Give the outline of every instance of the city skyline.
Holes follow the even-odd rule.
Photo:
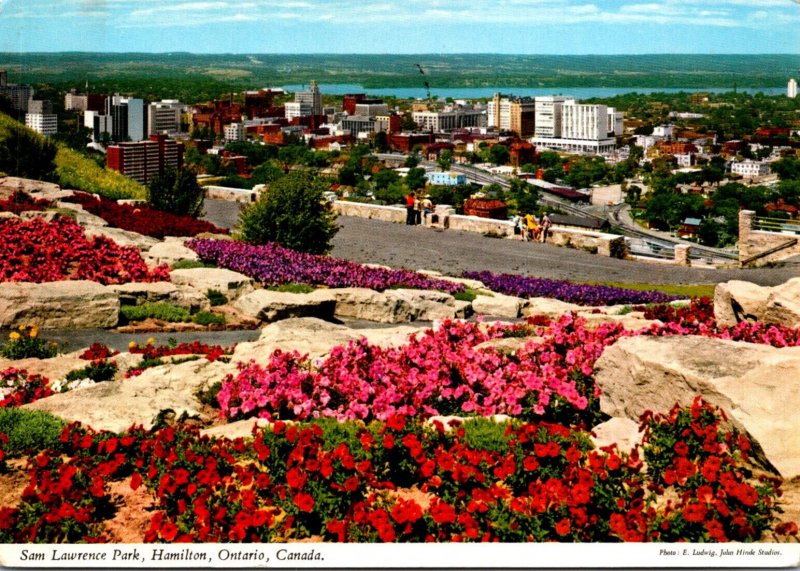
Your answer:
[[[166,4],[159,0],[0,0],[0,52],[96,51],[100,52],[287,53],[472,53],[540,54],[761,53],[800,53],[800,3],[796,0],[666,0],[660,3],[635,0],[586,1],[582,0],[484,0],[473,4],[447,0],[366,1],[295,0],[227,0],[179,1]]]

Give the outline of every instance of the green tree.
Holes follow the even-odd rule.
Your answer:
[[[800,158],[793,156],[785,157],[771,164],[771,168],[772,172],[777,174],[781,180],[796,180],[800,179]]]
[[[268,185],[285,176],[284,171],[272,161],[267,161],[255,168],[251,177],[251,184],[254,186],[258,184],[264,184]]]
[[[414,168],[418,166],[420,162],[419,156],[416,153],[409,155],[406,159],[404,166],[406,168]]]
[[[409,170],[406,176],[405,181],[406,186],[412,190],[416,190],[425,187],[427,180],[425,176],[426,172],[423,168],[416,167]]]
[[[538,208],[539,195],[537,189],[532,185],[521,179],[512,179],[510,182],[510,187],[508,191],[508,196],[513,202],[518,213],[530,213],[535,212]]]
[[[328,188],[327,183],[305,172],[293,172],[273,183],[268,192],[263,193],[256,202],[245,207],[240,215],[239,223],[241,239],[252,244],[263,244],[274,242],[293,250],[316,254],[324,254],[330,251],[332,239],[338,230],[334,215],[323,198],[323,194]]]
[[[504,145],[499,144],[495,144],[489,149],[488,154],[489,161],[498,166],[507,164],[510,159],[510,152],[508,148]]]
[[[380,131],[375,134],[373,141],[373,145],[376,151],[380,153],[385,153],[389,151],[389,146],[387,133],[383,131]]]
[[[195,217],[202,215],[204,192],[198,183],[195,173],[188,169],[177,170],[168,168],[164,173],[151,179],[147,188],[147,198],[149,205],[156,209],[178,215],[185,215]]]
[[[409,192],[408,187],[401,181],[397,180],[382,188],[376,189],[374,192],[374,198],[386,204],[405,204],[405,198]]]
[[[714,247],[718,245],[720,240],[720,236],[722,232],[722,226],[717,222],[710,218],[706,218],[700,224],[697,235],[700,242],[703,245]]]
[[[382,190],[387,188],[392,184],[400,180],[399,174],[395,171],[391,169],[382,169],[372,176],[371,180],[376,190]]]
[[[452,152],[449,150],[443,150],[440,154],[437,160],[437,165],[441,171],[446,171],[450,170],[452,161]]]

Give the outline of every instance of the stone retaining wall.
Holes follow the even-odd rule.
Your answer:
[[[245,189],[238,189],[229,187],[213,186],[206,186],[204,189],[206,198],[244,203],[250,203],[255,201],[257,197],[256,191]]]
[[[453,208],[446,205],[437,205],[434,216],[428,216],[427,226],[438,228],[473,232],[505,238],[514,238],[514,226],[510,220],[499,220],[454,214]],[[623,236],[594,232],[552,227],[547,240],[555,245],[576,248],[609,257],[614,253],[622,252]],[[337,215],[350,216],[400,223],[404,223],[406,218],[406,209],[398,206],[388,206],[342,201],[335,201],[332,206]]]
[[[751,267],[759,267],[800,254],[800,236],[793,234],[753,230],[753,224],[755,216],[755,211],[742,210],[739,214],[739,263]],[[795,245],[748,262],[750,258],[764,252],[787,243],[793,239],[799,239]]]

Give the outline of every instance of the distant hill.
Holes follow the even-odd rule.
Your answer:
[[[62,88],[66,86],[81,87],[87,82],[97,91],[117,89],[158,96],[169,86],[175,95],[190,89],[203,95],[260,87],[307,83],[314,78],[321,83],[358,84],[366,88],[419,87],[422,81],[417,64],[425,70],[427,80],[436,88],[497,86],[506,87],[728,88],[738,87],[773,88],[784,86],[788,78],[800,74],[800,55],[779,54],[763,55],[693,55],[689,54],[557,56],[478,54],[363,55],[206,54],[86,53],[0,53],[0,68],[9,70],[9,80]]]

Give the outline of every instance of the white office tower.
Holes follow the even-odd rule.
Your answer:
[[[566,139],[593,140],[605,139],[608,134],[608,111],[606,105],[586,104],[577,104],[573,101],[564,102],[561,108],[561,136]]]
[[[150,103],[147,108],[147,115],[148,135],[165,134],[173,136],[180,133],[181,121],[181,112],[185,106],[176,100],[161,100],[163,101]]]
[[[797,81],[793,78],[788,81],[787,90],[787,96],[790,98],[796,98],[797,94]]]
[[[322,105],[322,96],[318,86],[317,82],[312,80],[308,91],[299,92],[295,94],[295,103],[300,103],[311,108],[311,112],[309,115],[322,115],[323,108]]]
[[[568,102],[575,103],[575,98],[559,96],[543,96],[535,98],[535,137],[554,138],[560,138],[562,135],[562,126],[561,122],[562,116],[561,110],[563,105]]]

